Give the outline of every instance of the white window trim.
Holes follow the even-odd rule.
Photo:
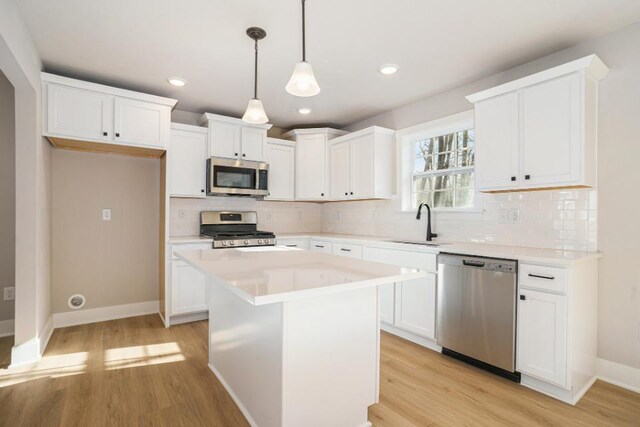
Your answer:
[[[407,212],[416,210],[412,207],[413,167],[413,142],[418,139],[423,139],[464,130],[469,129],[474,127],[474,114],[472,109],[464,112],[455,114],[414,126],[396,131],[396,136],[398,167],[398,193],[401,199],[401,210]],[[477,190],[474,189],[474,206],[465,208],[433,208],[432,210],[436,212],[480,212],[477,203],[479,199]]]

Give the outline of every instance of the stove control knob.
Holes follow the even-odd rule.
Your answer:
[[[247,245],[249,245],[249,241],[248,240],[244,240],[244,244]]]
[[[262,244],[263,243],[262,239],[259,239],[258,242],[258,244]]]
[[[235,242],[233,241],[229,241],[229,245],[232,246],[236,245],[235,244]]]
[[[227,246],[227,242],[226,241],[222,241],[222,246]]]
[[[270,243],[270,239],[265,239],[264,242],[265,244],[269,244]]]

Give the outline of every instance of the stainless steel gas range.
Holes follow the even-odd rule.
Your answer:
[[[261,231],[257,229],[257,213],[252,211],[246,212],[216,211],[202,211],[200,221],[200,235],[213,238],[213,248],[218,249],[242,247],[269,246],[275,246],[275,234],[271,232]]]

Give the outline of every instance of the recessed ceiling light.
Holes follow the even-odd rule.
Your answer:
[[[397,72],[399,68],[397,65],[393,64],[384,64],[386,65],[382,65],[379,69],[379,72],[385,75],[389,75],[393,74]]]
[[[309,108],[302,108],[298,109],[298,111],[299,113],[305,115],[310,114],[312,110]]]
[[[166,80],[172,85],[178,87],[182,87],[186,85],[186,81],[184,79],[177,77],[170,77]]]

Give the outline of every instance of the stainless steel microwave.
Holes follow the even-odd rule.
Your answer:
[[[263,197],[268,195],[268,184],[269,164],[262,162],[237,160],[225,158],[213,157],[207,159],[207,195],[214,196],[226,195],[235,196]]]

